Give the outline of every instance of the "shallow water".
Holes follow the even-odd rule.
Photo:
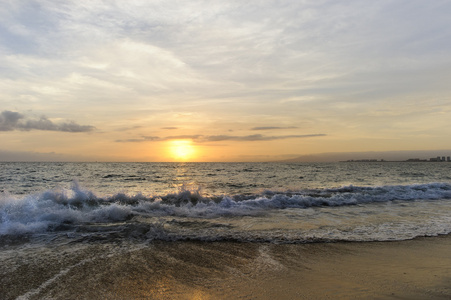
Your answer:
[[[77,239],[101,240],[108,239],[130,239],[142,242],[157,240],[172,241],[184,240],[295,243],[334,241],[377,241],[410,239],[419,236],[434,236],[451,232],[451,163],[347,163],[340,163],[87,163],[1,163],[0,184],[0,233],[5,241],[25,239],[29,241],[51,240],[61,236]]]
[[[434,282],[438,273],[443,282],[449,278],[449,267],[437,268],[449,260],[449,238],[436,245],[441,257],[427,260],[435,266],[412,266],[410,270],[422,270],[417,277],[422,280],[428,275],[427,287],[417,288],[419,281],[407,280],[403,286],[393,286],[385,292],[386,280],[402,282],[399,272],[411,262],[403,256],[410,250],[418,265],[429,247],[421,242],[422,253],[415,253],[415,248],[404,247],[399,255],[384,246],[380,253],[366,255],[372,246],[346,248],[350,243],[330,243],[366,241],[374,242],[407,240],[422,236],[444,235],[451,232],[451,163],[381,163],[137,163],[0,163],[0,299],[118,299],[141,298],[164,299],[216,299],[220,298],[269,299],[280,297],[306,299],[321,299],[330,295],[359,298],[391,297],[401,291],[408,300],[417,295],[421,298],[440,299],[450,296],[446,284]],[[371,279],[358,284],[369,272],[361,271],[374,261],[392,257],[389,265],[381,266]],[[344,273],[342,264],[335,261],[348,258],[350,270]],[[396,272],[392,279],[379,276],[379,272]],[[403,267],[392,267],[404,258]],[[304,283],[312,288],[302,288]]]
[[[169,242],[155,241],[145,244],[122,239],[91,242],[60,238],[46,245],[31,244],[17,248],[11,246],[3,247],[0,253],[0,299],[211,299],[449,299],[451,292],[449,285],[451,256],[449,250],[451,239],[447,236],[439,238],[425,238],[401,242],[277,244],[268,243],[204,242]]]

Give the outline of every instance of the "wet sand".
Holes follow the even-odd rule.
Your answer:
[[[433,238],[419,238],[414,240],[398,242],[342,243],[286,245],[222,242],[209,243],[197,242],[153,242],[145,245],[131,242],[118,241],[114,242],[85,242],[56,241],[39,246],[35,244],[4,245],[0,246],[0,299],[308,299],[451,299],[451,236],[442,236]]]

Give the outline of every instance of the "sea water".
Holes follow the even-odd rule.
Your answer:
[[[0,163],[0,239],[4,245],[19,240],[29,243],[50,242],[64,237],[75,242],[118,241],[132,241],[138,243],[151,243],[155,241],[230,241],[260,243],[300,243],[346,241],[381,241],[404,240],[422,236],[434,236],[451,233],[451,162],[341,162],[337,163]]]

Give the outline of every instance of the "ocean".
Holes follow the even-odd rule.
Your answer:
[[[149,260],[167,271],[180,259],[179,255],[193,252],[196,261],[212,256],[213,268],[239,268],[249,258],[235,245],[246,244],[247,250],[266,259],[265,269],[278,268],[273,259],[260,251],[269,245],[300,245],[345,242],[373,242],[400,241],[423,237],[445,235],[451,233],[451,162],[351,162],[327,163],[12,163],[0,163],[0,251],[1,299],[80,298],[104,297],[122,299],[125,294],[117,294],[120,284],[114,280],[140,272],[141,277],[152,283],[140,297],[158,298],[165,284],[158,286],[157,274],[141,267],[151,265]],[[183,276],[183,286],[203,286],[203,291],[208,290],[206,280],[216,274],[201,264]],[[80,276],[77,282],[97,282],[88,295],[73,291],[75,283],[69,290],[67,280]],[[160,278],[178,280],[174,270]],[[87,273],[82,270],[95,261],[97,265]],[[102,279],[108,274],[116,274],[110,283]],[[121,258],[112,268],[111,257]],[[204,278],[203,283],[191,282],[192,278]],[[95,270],[102,270],[100,275],[95,276]],[[229,269],[228,278],[235,277]]]

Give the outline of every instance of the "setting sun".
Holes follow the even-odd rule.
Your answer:
[[[188,140],[175,140],[170,142],[169,150],[171,157],[175,160],[181,161],[185,161],[190,160],[194,158],[196,154],[196,150],[194,145],[193,145],[192,141]]]

